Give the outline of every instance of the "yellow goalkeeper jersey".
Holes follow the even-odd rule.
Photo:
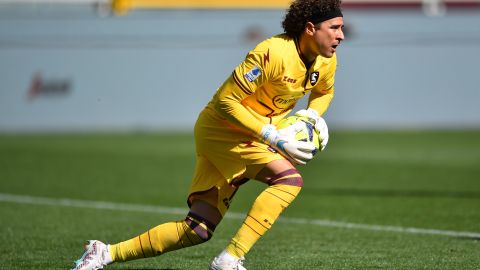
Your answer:
[[[260,43],[251,51],[247,55],[244,61],[236,67],[232,74],[217,91],[207,107],[238,127],[254,134],[259,134],[264,124],[275,124],[292,110],[299,99],[309,94],[308,107],[314,109],[321,115],[326,111],[333,97],[334,89],[334,77],[336,69],[336,54],[331,58],[318,56],[310,67],[306,67],[299,54],[297,47],[296,40],[286,35],[282,34],[267,39]]]

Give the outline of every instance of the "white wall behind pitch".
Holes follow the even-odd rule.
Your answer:
[[[0,132],[38,131],[73,131],[150,129],[159,130],[191,130],[197,115],[218,87],[256,42],[245,37],[248,33],[266,37],[281,32],[282,11],[201,11],[197,10],[134,12],[124,17],[99,17],[91,10],[79,8],[60,9],[52,8],[41,9],[37,8],[0,10]],[[342,128],[480,128],[480,123],[480,24],[480,12],[450,12],[444,17],[428,17],[419,11],[383,12],[365,12],[346,10],[345,19],[350,34],[338,51],[339,63],[336,84],[336,97],[326,117],[331,126]],[[35,74],[40,74],[45,81],[67,80],[72,84],[68,95],[44,96],[28,99],[27,94]]]

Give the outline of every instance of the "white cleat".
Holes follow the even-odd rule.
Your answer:
[[[89,240],[87,245],[85,247],[85,251],[82,257],[75,262],[75,267],[71,270],[97,270],[102,269],[108,264],[111,259],[109,254],[107,245],[97,240]]]
[[[243,266],[244,256],[239,259],[229,254],[225,251],[224,250],[221,254],[214,258],[214,259],[210,266],[209,270],[245,270],[247,269]]]

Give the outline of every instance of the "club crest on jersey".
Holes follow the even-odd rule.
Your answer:
[[[258,78],[261,74],[261,69],[257,66],[255,66],[243,76],[250,82],[252,82]]]
[[[319,72],[314,72],[310,74],[310,84],[313,86],[317,83],[319,75]]]

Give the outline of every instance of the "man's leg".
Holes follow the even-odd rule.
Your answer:
[[[104,266],[115,262],[120,262],[155,256],[171,251],[203,243],[210,239],[216,227],[221,220],[222,216],[217,208],[201,199],[210,195],[218,195],[214,188],[210,190],[216,194],[210,194],[206,192],[196,197],[192,200],[190,210],[184,220],[168,222],[157,226],[140,235],[126,241],[111,245],[107,245],[97,240],[90,240],[82,257],[75,262],[75,270],[84,270],[103,269]]]
[[[285,160],[276,160],[269,163],[257,174],[256,179],[269,185],[257,198],[242,225],[225,250],[222,254],[226,256],[232,256],[238,259],[242,258],[251,248],[257,241],[261,237],[268,231],[281,213],[296,197],[300,191],[303,184],[303,180],[301,176],[291,163]],[[213,267],[210,269],[223,269]]]
[[[151,229],[146,232],[131,239],[111,246],[109,250],[111,254],[113,261],[125,261],[142,258],[157,256],[167,252],[203,243],[210,239],[217,225],[221,221],[222,217],[217,208],[202,200],[197,199],[193,201],[189,212],[184,220],[168,222],[157,226]]]

